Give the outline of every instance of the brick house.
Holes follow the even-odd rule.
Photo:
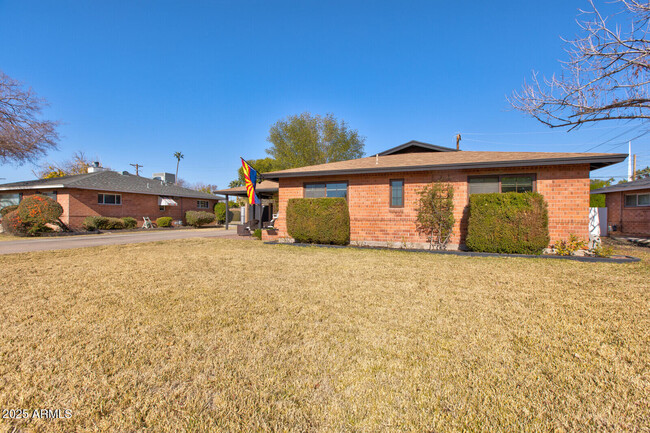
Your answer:
[[[650,178],[642,178],[634,181],[593,190],[591,194],[605,194],[607,211],[607,225],[612,228],[614,234],[618,234],[642,236],[650,236]]]
[[[473,193],[537,191],[543,195],[548,204],[551,243],[568,238],[570,233],[588,239],[589,199],[589,171],[623,161],[626,154],[463,151],[412,141],[373,156],[351,160],[265,173],[264,178],[279,181],[279,217],[276,227],[280,238],[288,237],[285,218],[287,202],[290,198],[313,197],[346,197],[349,205],[352,243],[370,245],[407,245],[413,247],[423,247],[427,239],[416,231],[415,223],[418,192],[426,185],[436,180],[448,182],[454,186],[455,224],[449,248],[463,248],[467,231],[469,195]]]
[[[127,217],[134,217],[141,227],[144,216],[154,220],[159,217],[168,216],[176,220],[184,221],[185,212],[191,210],[204,210],[213,213],[214,205],[222,198],[214,195],[181,187],[163,179],[141,177],[125,172],[120,173],[90,166],[89,173],[49,179],[43,179],[10,183],[0,185],[0,208],[14,204],[18,204],[23,197],[34,194],[43,194],[56,200],[63,207],[62,222],[74,229],[80,229],[86,216]],[[174,175],[168,175],[167,180],[173,179]]]

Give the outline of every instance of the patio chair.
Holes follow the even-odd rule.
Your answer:
[[[267,228],[274,228],[274,225],[277,220],[279,216],[279,212],[278,212],[274,214],[273,213],[271,221],[268,223]]]
[[[156,225],[155,223],[151,221],[149,217],[143,217],[143,221],[144,221],[142,228],[143,229],[150,229],[156,227]]]

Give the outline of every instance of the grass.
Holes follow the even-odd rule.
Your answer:
[[[648,431],[650,420],[650,256],[635,264],[608,264],[536,259],[473,258],[400,252],[270,246],[255,241],[192,239],[142,244],[0,256],[0,409],[72,409],[71,419],[0,420],[0,431],[76,432],[105,431],[419,431]]]

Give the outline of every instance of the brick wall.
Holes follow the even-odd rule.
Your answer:
[[[158,195],[123,193],[116,193],[121,195],[121,205],[106,205],[98,204],[98,194],[112,192],[64,188],[58,191],[57,200],[62,206],[64,211],[61,218],[64,223],[75,229],[80,229],[84,219],[88,216],[125,217],[134,217],[138,222],[138,226],[142,226],[144,216],[150,217],[152,221],[161,216],[168,216],[176,220],[184,220],[185,212],[191,210],[212,212],[217,200],[208,200],[210,206],[206,209],[199,209],[196,202],[200,199],[190,198],[173,198],[179,206],[167,206],[164,211],[159,210]],[[38,192],[32,190],[23,190],[24,197]]]
[[[606,204],[608,216],[608,226],[618,225],[618,233],[628,235],[633,235],[650,236],[650,207],[624,207],[624,198],[625,192],[613,192],[606,194]],[[633,191],[628,192],[628,194],[650,193],[650,188],[645,190]]]
[[[388,243],[421,246],[427,239],[416,231],[415,223],[418,192],[427,184],[435,180],[447,181],[454,186],[455,224],[450,244],[453,249],[464,243],[467,230],[468,176],[495,174],[536,174],[536,191],[543,194],[549,206],[549,228],[551,243],[568,238],[570,233],[588,239],[589,175],[588,164],[581,165],[547,166],[505,169],[485,169],[427,172],[399,172],[387,174],[376,174],[280,179],[279,201],[280,215],[277,225],[280,237],[287,237],[285,216],[288,199],[303,197],[303,184],[307,182],[348,181],[348,200],[351,218],[351,241],[373,244]],[[389,206],[389,179],[404,179],[404,208],[393,208]]]

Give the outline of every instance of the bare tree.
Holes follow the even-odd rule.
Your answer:
[[[561,62],[564,72],[559,76],[554,75],[550,78],[541,78],[537,72],[533,72],[532,83],[524,83],[522,90],[513,94],[509,101],[514,108],[524,112],[550,127],[570,127],[570,130],[586,123],[608,120],[650,119],[650,66],[647,59],[650,54],[649,24],[650,16],[650,3],[639,0],[615,0],[623,9],[613,17],[604,17],[590,0],[590,10],[580,12],[588,18],[578,22],[583,36],[573,40],[565,40],[570,60]]]
[[[39,119],[42,109],[46,104],[45,100],[38,97],[31,88],[25,90],[22,84],[0,71],[0,163],[13,162],[20,164],[34,159],[44,154],[49,150],[56,148],[59,137],[56,129],[58,122],[43,120]]]
[[[39,166],[38,169],[33,172],[37,177],[43,179],[61,177],[71,175],[84,174],[88,172],[88,167],[91,167],[92,161],[88,159],[83,151],[76,151],[69,160],[62,161],[57,163],[53,162],[46,162]]]

